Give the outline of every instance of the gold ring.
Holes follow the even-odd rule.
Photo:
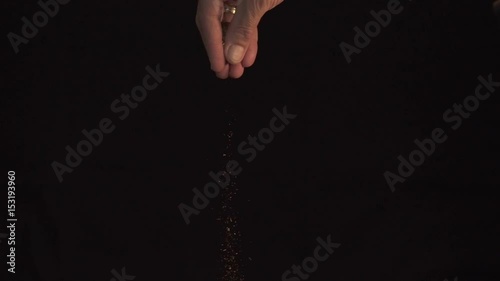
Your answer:
[[[234,15],[236,12],[236,6],[232,6],[225,4],[224,7],[224,12],[226,13],[230,13]]]

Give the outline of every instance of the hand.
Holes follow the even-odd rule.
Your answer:
[[[267,12],[283,2],[283,0],[238,0],[239,4],[235,15],[224,13],[224,4],[223,0],[199,0],[196,17],[196,24],[199,30],[210,61],[211,69],[215,72],[217,77],[225,80],[229,76],[232,78],[238,78],[242,76],[244,68],[252,66],[256,58],[258,46],[258,25],[263,15]],[[221,23],[223,21],[230,22],[227,32],[224,46],[223,43],[223,35]]]

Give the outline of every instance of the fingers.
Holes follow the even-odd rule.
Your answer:
[[[223,50],[222,40],[222,29],[220,21],[221,16],[221,11],[223,7],[222,1],[212,0],[199,0],[196,18],[196,24],[198,28],[208,55],[212,70],[217,73],[217,76],[221,75],[224,76],[226,62]]]
[[[252,66],[255,61],[257,53],[258,45],[258,31],[257,31],[251,40],[247,51],[241,63],[235,64],[231,64],[229,70],[229,76],[236,79],[241,77],[243,75],[245,68]]]
[[[216,76],[221,79],[227,79],[229,75],[230,66],[229,64],[225,64],[222,70],[223,71],[217,72],[216,71]]]
[[[224,48],[224,52],[226,56],[226,60],[231,64],[241,63],[245,59],[244,65],[252,65],[255,60],[257,49],[255,46],[257,37],[257,27],[261,19],[266,12],[283,2],[283,0],[244,0],[239,7],[226,34],[226,44]],[[250,47],[251,52],[245,60],[246,54]]]
[[[254,2],[258,2],[261,0],[246,0],[240,5],[229,27],[226,37],[225,51],[226,59],[230,64],[238,64],[243,60],[251,42],[252,38],[254,38],[257,31],[257,26],[261,18],[265,12],[264,9],[257,7],[260,5],[254,5]]]
[[[251,40],[247,51],[244,58],[243,57],[242,64],[244,68],[249,67],[253,65],[255,61],[257,55],[258,47],[258,30],[256,30],[254,38]]]
[[[196,24],[200,32],[210,62],[211,68],[216,74],[218,78],[225,79],[229,77],[238,78],[242,76],[245,67],[249,67],[253,65],[255,61],[258,49],[258,32],[257,27],[263,15],[268,11],[284,1],[282,0],[250,0],[238,1],[237,6],[237,11],[234,16],[224,12],[224,4],[222,0],[198,0],[198,8],[196,18]],[[225,22],[231,22],[228,28],[225,38],[223,38],[223,30],[221,26],[221,20]],[[222,43],[224,39],[225,44]]]
[[[229,72],[229,76],[236,79],[241,77],[242,76],[244,72],[244,68],[241,63],[238,64],[230,65]]]

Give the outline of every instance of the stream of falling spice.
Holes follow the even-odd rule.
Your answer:
[[[225,188],[221,189],[221,205],[220,214],[217,219],[220,223],[222,228],[222,240],[220,246],[221,262],[223,267],[223,271],[221,281],[244,281],[244,276],[242,272],[241,236],[238,224],[238,215],[234,205],[234,199],[238,191],[236,183],[236,176],[230,176],[231,178],[230,184]],[[224,164],[225,163],[232,159],[233,139],[233,130],[232,130],[235,119],[234,115],[228,110],[225,111],[229,116],[228,128],[225,134],[227,142],[223,155]]]

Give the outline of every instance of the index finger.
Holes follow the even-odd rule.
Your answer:
[[[223,48],[222,42],[221,12],[223,8],[223,3],[219,0],[199,0],[196,18],[196,22],[211,64],[211,69],[215,72],[222,72],[226,63]]]

